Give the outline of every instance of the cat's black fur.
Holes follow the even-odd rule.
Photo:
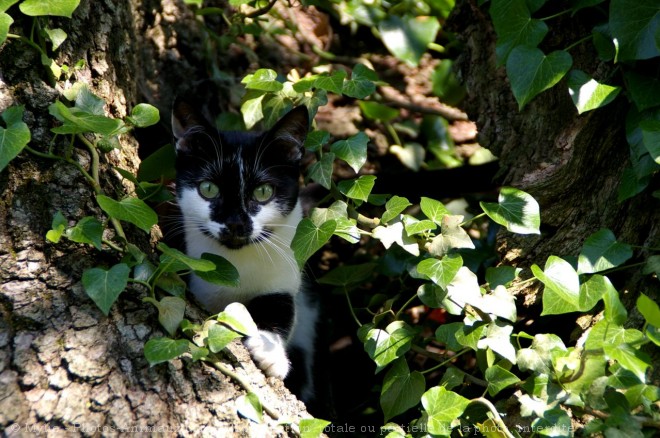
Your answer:
[[[258,366],[268,375],[283,378],[289,374],[291,352],[303,362],[293,369],[299,374],[294,380],[300,384],[298,395],[308,401],[314,397],[311,374],[315,332],[318,309],[306,291],[303,277],[293,257],[291,243],[296,227],[303,215],[299,198],[299,168],[309,124],[307,108],[299,106],[287,114],[267,132],[221,132],[214,128],[198,112],[193,104],[177,99],[174,105],[172,119],[173,131],[176,138],[177,199],[182,215],[187,255],[197,257],[206,252],[224,256],[239,270],[241,284],[235,288],[213,285],[193,275],[188,285],[197,299],[209,312],[217,313],[231,302],[240,302],[246,305],[259,329],[259,335],[246,338],[245,343]]]

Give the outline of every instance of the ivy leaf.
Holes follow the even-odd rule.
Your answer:
[[[313,418],[306,418],[300,420],[299,424],[300,434],[301,438],[318,438],[324,432],[325,428],[331,424],[331,422],[325,420]]]
[[[304,148],[308,151],[314,152],[319,150],[329,141],[330,137],[329,132],[322,130],[316,130],[309,133],[306,138],[304,144]]]
[[[396,15],[388,15],[388,17],[380,22],[378,26],[382,41],[390,52],[396,57],[413,67],[417,66],[422,56],[426,51],[428,45],[434,41],[440,28],[437,18],[420,16],[416,17],[400,17]]]
[[[507,75],[511,83],[513,93],[521,110],[537,95],[558,83],[570,69],[573,63],[571,55],[567,52],[562,50],[555,51],[546,56],[540,49],[523,46],[518,46],[511,51],[506,64]]]
[[[367,146],[369,139],[367,135],[363,132],[359,132],[359,133],[347,139],[338,141],[333,143],[330,150],[339,158],[347,162],[356,173],[357,173],[367,160]]]
[[[435,386],[424,393],[421,398],[423,406],[427,414],[427,428],[428,432],[442,436],[448,436],[453,422],[462,415],[471,401],[441,386]]]
[[[164,272],[173,272],[189,270],[193,270],[198,274],[201,272],[208,272],[216,269],[216,265],[210,260],[192,258],[177,249],[168,247],[165,243],[159,241],[157,247],[162,253],[160,256],[160,269]]]
[[[481,304],[478,304],[480,310],[508,320],[515,323],[517,319],[517,311],[515,303],[515,298],[504,286],[499,285],[490,293],[482,297]]]
[[[404,211],[408,206],[412,205],[406,197],[400,197],[395,195],[387,201],[385,206],[386,210],[383,214],[380,220],[380,223],[385,224],[398,217],[400,213]]]
[[[332,220],[328,221],[317,227],[312,220],[305,218],[298,225],[296,232],[291,244],[297,262],[301,269],[309,257],[322,247],[330,238],[333,234],[337,226],[336,221]]]
[[[58,243],[60,240],[68,223],[66,219],[60,211],[57,211],[53,217],[51,228],[46,234],[46,239],[54,243]]]
[[[376,263],[363,263],[365,264],[353,265],[347,265],[339,266],[322,277],[318,279],[318,283],[336,286],[346,287],[350,285],[363,283],[372,277],[372,275],[377,265]]]
[[[367,201],[375,183],[376,177],[372,175],[363,175],[356,179],[340,181],[337,186],[341,193],[350,198],[363,201]]]
[[[654,0],[614,0],[610,3],[609,24],[613,39],[619,42],[619,61],[641,60],[655,57],[660,55],[660,30],[660,4]]]
[[[258,336],[258,329],[247,309],[242,303],[234,302],[225,307],[224,311],[218,314],[217,321],[225,324],[235,331],[246,336]]]
[[[13,106],[6,109],[2,114],[2,118],[6,124],[6,128],[0,127],[0,172],[4,169],[12,159],[16,157],[31,140],[31,134],[27,125],[22,121],[24,110],[24,106]]]
[[[184,339],[175,340],[170,338],[162,337],[157,338],[153,338],[146,342],[144,349],[144,353],[145,357],[151,366],[174,359],[188,352],[190,342]]]
[[[578,258],[578,273],[581,274],[600,272],[620,265],[633,256],[632,249],[628,244],[618,243],[613,233],[608,229],[601,229],[587,238],[584,243],[583,247]]]
[[[220,324],[213,324],[208,328],[207,344],[211,352],[216,353],[221,351],[231,342],[235,339],[241,337],[239,333]]]
[[[385,105],[377,102],[369,101],[362,101],[361,99],[358,103],[361,110],[364,115],[368,118],[374,120],[378,120],[384,122],[389,122],[396,118],[399,114],[399,110]]]
[[[18,6],[22,13],[29,16],[59,16],[71,18],[72,14],[79,4],[81,0],[25,0]]]
[[[360,238],[360,232],[356,225],[356,220],[348,218],[347,209],[348,207],[346,203],[342,201],[335,201],[329,208],[314,208],[310,217],[313,222],[318,226],[320,226],[329,220],[335,220],[336,224],[334,235],[336,235],[351,243],[357,243]]]
[[[637,378],[642,382],[646,382],[646,372],[650,365],[651,361],[650,357],[642,351],[635,349],[627,343],[616,344],[607,342],[602,347],[606,355],[611,359],[615,360],[624,368],[634,373]]]
[[[641,111],[652,108],[658,105],[658,99],[660,95],[660,79],[656,76],[643,74],[636,71],[624,71],[624,78],[628,94],[638,110]]]
[[[433,238],[428,249],[431,254],[435,256],[443,256],[453,249],[474,249],[475,247],[470,237],[464,229],[460,225],[463,221],[463,215],[445,215],[442,219],[442,226],[441,233]]]
[[[640,127],[642,131],[643,139],[643,144],[648,151],[655,162],[655,163],[660,164],[660,121],[652,120],[648,120],[640,122]]]
[[[427,219],[419,220],[409,215],[402,215],[402,221],[407,234],[411,237],[415,235],[436,229],[436,224],[432,221]],[[381,220],[382,223],[382,217]]]
[[[108,117],[87,112],[79,107],[75,107],[69,108],[59,101],[57,101],[48,107],[49,113],[64,124],[62,126],[52,129],[52,132],[60,134],[73,134],[89,132],[97,133],[108,137],[118,134],[124,126],[124,121]]]
[[[376,86],[374,82],[378,80],[378,77],[375,72],[362,64],[356,64],[351,74],[351,80],[344,80],[342,93],[347,96],[359,99],[364,99],[376,90]]]
[[[500,266],[496,267],[491,267],[487,268],[486,273],[486,281],[491,289],[495,289],[499,285],[506,286],[515,279],[516,279],[522,270],[522,268],[518,268],[511,266]]]
[[[160,118],[159,111],[153,105],[142,103],[135,106],[131,112],[131,116],[126,118],[135,126],[141,128],[151,126],[159,122]]]
[[[103,226],[100,221],[93,217],[84,217],[73,227],[66,230],[66,235],[69,240],[79,243],[91,244],[96,248],[100,250],[102,249],[102,242]]]
[[[412,340],[415,334],[412,328],[403,321],[393,321],[385,330],[375,329],[375,328],[368,331],[364,346],[365,350],[378,366],[378,371],[384,366],[402,356],[411,348]]]
[[[543,308],[542,315],[567,313],[578,311],[580,307],[579,305],[580,285],[578,274],[568,262],[556,256],[550,256],[547,261],[543,271],[537,265],[533,265],[531,269],[535,277],[541,281],[545,286],[543,294]]]
[[[151,297],[145,297],[143,301],[152,303],[158,310],[158,318],[159,322],[172,337],[177,331],[184,318],[186,303],[182,298],[171,296],[173,297],[164,297],[159,301]]]
[[[389,152],[395,155],[401,162],[403,164],[410,169],[415,171],[419,171],[423,163],[426,156],[426,149],[418,143],[408,142],[402,146],[398,145],[393,145],[389,147]]]
[[[532,423],[532,428],[539,431],[539,435],[550,437],[565,437],[570,436],[568,431],[572,430],[573,426],[572,425],[571,419],[567,413],[561,409],[557,408],[554,409],[544,410],[541,418],[535,419]]]
[[[464,266],[461,266],[455,276],[447,286],[447,297],[443,302],[443,306],[449,313],[457,315],[461,314],[466,304],[471,305],[480,309],[484,307],[483,297],[482,297],[477,277],[471,270]]]
[[[415,238],[409,237],[407,233],[405,232],[403,223],[400,220],[384,226],[380,225],[372,230],[372,237],[381,241],[381,242],[386,249],[389,249],[393,243],[395,243],[412,255],[419,256],[420,252],[419,246]]]
[[[613,287],[607,278],[600,275],[594,275],[580,285],[580,292],[578,306],[579,311],[584,312],[591,310],[603,296],[606,292],[608,288]]]
[[[283,90],[283,84],[277,81],[277,74],[274,70],[268,69],[259,69],[253,74],[246,75],[242,80],[241,83],[245,84],[246,89],[256,90],[270,92],[275,92]]]
[[[185,296],[185,292],[187,288],[186,281],[182,280],[180,276],[173,272],[166,272],[158,276],[156,282],[156,286],[168,293],[176,297],[182,298]]]
[[[543,21],[532,18],[526,0],[510,0],[508,1],[495,1],[491,3],[490,12],[495,30],[498,36],[496,50],[497,64],[501,65],[507,62],[509,55],[514,48],[521,46],[535,47],[543,40],[548,31],[548,27]]]
[[[260,425],[263,421],[263,409],[261,403],[257,394],[253,392],[248,392],[248,393],[239,397],[236,401],[237,411],[242,416]]]
[[[579,70],[572,70],[568,76],[568,81],[569,93],[577,109],[579,114],[595,109],[600,108],[610,103],[617,97],[621,90],[621,87],[607,85],[598,82],[585,73]]]
[[[264,113],[263,125],[265,129],[270,129],[287,113],[293,108],[293,103],[291,99],[280,94],[274,95],[267,95],[262,103],[262,109]]]
[[[83,272],[82,281],[83,286],[87,294],[103,312],[107,316],[111,307],[114,303],[120,294],[126,287],[129,277],[130,269],[125,263],[120,263],[107,270],[100,268],[96,268],[88,269]]]
[[[494,396],[507,387],[517,384],[520,380],[516,375],[498,365],[495,365],[488,368],[485,373],[485,377],[488,384],[488,393],[492,396]]]
[[[429,198],[425,197],[421,197],[420,204],[420,208],[427,218],[439,225],[443,224],[442,223],[442,219],[445,215],[449,215],[451,214],[444,205],[440,202],[436,200]]]
[[[338,95],[342,94],[344,80],[346,77],[346,72],[343,70],[339,70],[331,74],[333,75],[321,75],[315,80],[314,85],[317,88],[331,92]]]
[[[45,28],[44,31],[47,35],[52,44],[52,51],[56,51],[62,43],[66,40],[67,36],[66,32],[60,28],[52,29]]]
[[[333,166],[335,155],[330,152],[324,154],[319,161],[317,161],[310,166],[307,172],[307,177],[323,186],[326,189],[330,190],[332,182]]]
[[[416,371],[410,372],[407,362],[405,358],[400,358],[394,364],[384,377],[380,398],[380,405],[383,411],[385,422],[395,416],[405,412],[419,403],[421,397],[425,390],[425,378],[420,372]]]
[[[652,325],[656,327],[660,327],[660,307],[656,302],[652,300],[645,294],[641,293],[637,300],[636,305],[638,310],[644,317],[647,322]]]
[[[448,350],[456,352],[460,351],[462,349],[463,345],[457,341],[456,337],[456,333],[466,326],[460,322],[455,322],[453,323],[448,323],[440,325],[436,330],[435,335],[435,339],[439,342],[445,345]]]
[[[241,111],[246,129],[251,129],[253,126],[264,118],[262,107],[262,102],[265,96],[265,92],[257,90],[248,90],[244,96],[241,106]]]
[[[168,144],[156,150],[156,151],[141,161],[139,169],[137,173],[137,179],[140,181],[150,181],[171,180],[175,178],[176,174],[175,168],[176,154],[175,148],[172,144]]]
[[[425,283],[418,287],[417,291],[417,295],[422,303],[429,307],[434,308],[438,308],[442,307],[442,303],[447,295],[447,291],[439,286],[433,283]]]
[[[125,221],[133,224],[147,233],[149,233],[151,228],[158,222],[158,215],[143,201],[137,198],[131,197],[118,201],[103,195],[97,195],[96,199],[99,205],[110,217]]]
[[[511,335],[514,327],[508,323],[497,321],[489,323],[486,330],[486,337],[478,341],[477,345],[479,349],[489,348],[513,364],[516,364],[516,352],[511,340]]]
[[[535,199],[527,193],[511,187],[502,187],[499,196],[497,204],[493,203],[479,202],[485,213],[495,222],[506,227],[510,232],[521,234],[540,234],[540,215],[539,206]]]
[[[232,287],[238,287],[240,283],[239,273],[233,264],[223,257],[212,253],[203,253],[201,257],[204,260],[209,260],[215,265],[215,269],[208,271],[196,271],[196,275],[208,282],[215,284]]]
[[[436,284],[445,290],[454,278],[463,264],[463,260],[459,254],[448,254],[440,260],[435,258],[431,258],[423,260],[416,266],[419,273],[428,277]]]

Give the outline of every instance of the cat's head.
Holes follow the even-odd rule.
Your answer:
[[[297,107],[281,118],[270,130],[263,132],[227,132],[219,131],[210,125],[192,104],[178,99],[174,105],[172,117],[173,132],[176,138],[177,199],[184,219],[187,237],[190,233],[200,233],[217,240],[222,245],[230,249],[238,249],[249,244],[267,240],[284,227],[292,228],[288,217],[297,205],[300,173],[299,167],[303,152],[303,144],[309,128],[308,110],[303,106]]]

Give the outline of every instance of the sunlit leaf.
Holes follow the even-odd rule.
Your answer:
[[[111,307],[120,295],[125,289],[128,281],[130,270],[126,264],[120,263],[107,270],[100,268],[94,268],[88,269],[83,272],[82,281],[83,286],[88,296],[93,300],[106,316],[108,315]]]

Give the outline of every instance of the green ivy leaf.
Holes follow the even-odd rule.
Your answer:
[[[225,324],[235,331],[246,336],[258,336],[258,329],[247,309],[242,303],[234,302],[225,307],[224,311],[218,314],[217,321]]]
[[[477,346],[480,349],[484,349],[489,348],[513,364],[516,364],[516,351],[511,341],[511,335],[514,327],[509,323],[502,322],[498,320],[488,324],[485,337],[478,341]]]
[[[479,341],[482,339],[486,332],[488,326],[484,324],[469,326],[463,324],[463,325],[460,329],[456,331],[455,336],[458,343],[465,347],[467,347],[474,350],[478,350]]]
[[[410,169],[415,171],[419,171],[423,163],[426,156],[426,149],[421,144],[413,142],[408,142],[403,145],[390,145],[389,152],[396,156],[401,162],[403,164]]]
[[[642,131],[643,139],[643,143],[646,148],[655,162],[655,163],[660,164],[660,121],[652,120],[648,120],[640,122],[640,127]]]
[[[378,77],[375,72],[362,64],[356,64],[352,72],[350,80],[345,80],[343,84],[342,93],[347,96],[359,99],[363,99],[367,97],[376,90],[376,86],[374,82],[378,80]]]
[[[335,220],[336,224],[334,235],[336,235],[351,243],[357,243],[360,238],[360,232],[356,225],[356,220],[347,218],[347,204],[342,201],[335,201],[329,208],[315,208],[312,212],[310,217],[316,226],[320,226],[324,223],[330,220]]]
[[[83,286],[87,294],[103,312],[107,316],[111,307],[114,303],[120,294],[126,287],[129,277],[130,269],[125,263],[120,263],[107,270],[100,268],[96,268],[88,269],[83,272],[82,281]]]
[[[367,201],[375,183],[376,177],[372,175],[363,175],[356,179],[340,181],[337,186],[341,193],[350,198],[363,201]]]
[[[490,12],[495,30],[498,36],[496,50],[497,62],[499,66],[505,64],[512,50],[517,47],[522,46],[535,47],[543,40],[548,31],[548,27],[543,21],[532,18],[526,0],[507,0],[505,1],[495,1],[491,2]]]
[[[637,300],[636,305],[638,310],[644,317],[647,322],[652,325],[656,327],[660,327],[660,306],[656,302],[652,300],[645,294],[641,293]]]
[[[629,96],[632,100],[639,111],[643,111],[654,107],[658,105],[658,100],[660,97],[660,78],[654,75],[648,75],[640,73],[636,71],[624,71],[624,77],[627,90]]]
[[[266,95],[262,104],[262,108],[264,115],[263,123],[265,129],[270,129],[287,113],[293,108],[293,103],[291,99],[278,93],[277,95]]]
[[[475,304],[480,310],[508,320],[515,323],[517,319],[517,312],[514,295],[507,291],[507,289],[501,285],[496,287],[492,292],[482,297],[480,304]]]
[[[451,351],[458,352],[463,348],[463,345],[457,341],[456,337],[456,333],[466,327],[463,323],[459,322],[454,322],[452,323],[446,323],[439,326],[436,330],[435,335],[435,339],[439,342],[445,345],[447,349]]]
[[[435,41],[436,35],[440,28],[440,25],[436,17],[430,17],[420,16],[414,17],[408,16],[403,18],[396,15],[388,15],[388,17],[380,22],[378,26],[382,41],[390,52],[396,57],[413,67],[417,66],[422,56],[426,51],[428,45]]]
[[[246,129],[250,129],[257,123],[263,119],[264,115],[262,109],[262,102],[265,96],[265,92],[257,90],[248,90],[244,96],[241,107],[241,111]]]
[[[348,74],[343,70],[339,70],[334,72],[330,75],[321,75],[315,80],[314,85],[317,88],[331,92],[338,95],[342,94],[344,80]]]
[[[239,397],[236,401],[237,411],[242,416],[260,425],[263,421],[263,409],[261,403],[257,394],[253,392],[248,392],[248,393]]]
[[[555,256],[550,256],[547,261],[543,271],[537,265],[533,265],[531,269],[535,277],[545,285],[545,289],[543,293],[543,308],[542,315],[567,313],[574,312],[579,310],[580,284],[577,272],[573,268],[567,261]]]
[[[618,293],[607,277],[604,277],[606,281],[606,285],[605,292],[603,296],[605,320],[612,324],[622,325],[627,319],[627,311],[621,302]]]
[[[318,183],[326,189],[330,190],[332,183],[333,165],[335,157],[333,153],[330,152],[323,154],[320,160],[317,161],[310,166],[307,172],[307,177],[312,180]]]
[[[445,387],[437,386],[425,392],[422,396],[422,404],[427,414],[427,427],[428,432],[442,436],[450,436],[451,426],[454,421],[463,414],[463,413],[471,401],[451,391],[448,391]]]
[[[66,235],[69,240],[79,243],[91,244],[100,251],[102,248],[102,244],[103,226],[100,221],[93,217],[84,217],[73,227],[66,230]]]
[[[570,69],[573,63],[571,55],[567,52],[562,50],[555,51],[547,55],[543,53],[540,49],[523,46],[518,46],[511,51],[506,64],[507,75],[511,83],[513,93],[521,110],[537,95],[558,83]]]
[[[66,32],[59,28],[51,29],[45,28],[44,31],[47,35],[52,44],[52,51],[56,51],[62,43],[66,40],[67,36]]]
[[[184,317],[186,302],[182,298],[171,296],[173,297],[164,297],[159,301],[151,297],[145,297],[143,301],[152,303],[158,310],[158,320],[162,327],[172,336],[176,333]]]
[[[180,298],[184,298],[187,287],[186,282],[182,280],[180,276],[173,272],[165,272],[158,276],[155,285],[159,288],[172,295]]]
[[[308,151],[314,152],[319,150],[329,141],[330,137],[329,132],[322,130],[315,130],[308,134],[304,143],[304,148]]]
[[[432,239],[428,251],[435,256],[443,256],[453,249],[474,249],[475,247],[470,237],[464,229],[460,225],[463,221],[463,215],[445,215],[442,219],[441,233]]]
[[[386,210],[383,214],[380,220],[380,224],[385,224],[398,217],[400,213],[404,211],[408,206],[412,205],[406,197],[400,197],[395,195],[387,201],[386,206]]]
[[[299,426],[301,438],[316,438],[320,437],[323,433],[325,428],[331,424],[331,422],[325,420],[313,418],[306,418],[300,420]]]
[[[2,11],[0,14],[0,45],[2,45],[5,41],[9,32],[10,27],[14,21],[11,16]]]
[[[498,365],[494,365],[486,370],[485,375],[486,380],[488,383],[488,393],[492,396],[494,396],[507,387],[517,384],[520,380],[516,375]]]
[[[443,224],[442,223],[442,219],[445,215],[449,215],[451,214],[444,205],[440,202],[436,200],[429,198],[425,197],[421,197],[420,204],[420,208],[427,218],[439,225]]]
[[[600,108],[610,103],[617,97],[621,90],[621,87],[603,84],[598,82],[585,73],[579,70],[572,70],[568,76],[568,81],[569,93],[577,109],[579,114],[595,109]]]
[[[249,74],[242,79],[241,83],[245,84],[246,89],[256,90],[270,92],[275,92],[283,90],[283,84],[277,81],[277,74],[274,70],[268,69],[259,69],[253,74]]]
[[[443,300],[447,297],[447,291],[439,286],[433,283],[423,283],[417,290],[417,295],[422,303],[429,307],[434,308],[438,308],[442,307]]]
[[[523,268],[518,268],[511,266],[499,266],[497,267],[491,267],[487,268],[486,273],[486,281],[491,289],[495,289],[499,285],[506,286],[518,277]]]
[[[660,255],[654,255],[649,257],[648,257],[642,271],[644,275],[654,274],[660,278]]]
[[[213,324],[208,328],[207,344],[210,351],[216,353],[221,351],[230,343],[235,339],[241,337],[239,333],[220,324]]]
[[[382,225],[375,228],[372,232],[372,237],[381,241],[381,242],[386,249],[389,249],[393,243],[395,243],[414,256],[418,256],[420,253],[419,245],[416,240],[408,235],[404,229],[403,223],[399,220],[384,226]]]
[[[542,417],[535,419],[532,423],[532,428],[539,431],[539,435],[550,437],[570,437],[569,431],[573,429],[571,419],[567,413],[561,409],[556,408],[554,409],[545,410]]]
[[[80,0],[25,0],[18,6],[22,13],[29,16],[60,16],[70,18],[80,2]]]
[[[577,273],[582,274],[600,272],[620,265],[633,256],[632,249],[628,244],[618,243],[613,233],[608,229],[601,229],[587,238],[584,243],[583,247],[578,258],[578,268]]]
[[[188,352],[190,342],[184,339],[175,340],[170,338],[162,337],[157,338],[153,338],[146,342],[144,349],[144,353],[145,357],[151,366],[174,359]]]
[[[618,41],[619,49],[618,61],[642,60],[655,57],[660,55],[660,12],[660,4],[654,0],[612,0],[610,4],[609,25],[614,40]]]
[[[416,266],[419,273],[426,276],[443,289],[446,289],[449,284],[454,278],[463,264],[463,260],[461,256],[457,254],[448,254],[440,260],[435,258],[431,258],[423,260]]]
[[[52,129],[52,132],[60,134],[73,134],[89,132],[97,133],[106,136],[110,136],[117,135],[124,126],[124,121],[90,113],[78,107],[67,108],[61,101],[57,101],[48,107],[49,113],[58,120],[64,123],[62,126]]]
[[[6,125],[5,129],[0,125],[0,172],[4,169],[12,159],[16,157],[31,140],[31,134],[27,125],[22,121],[24,110],[24,106],[13,106],[6,109],[1,115]]]
[[[580,285],[580,292],[578,304],[579,311],[584,312],[591,310],[603,296],[606,292],[608,288],[613,287],[607,278],[600,275],[594,275]]]
[[[345,287],[356,284],[360,284],[371,278],[377,265],[376,263],[363,263],[365,264],[351,265],[343,265],[334,269],[322,277],[318,279],[318,283],[335,286]]]
[[[394,364],[384,377],[380,398],[380,405],[383,411],[385,422],[395,416],[403,413],[418,404],[422,395],[425,391],[425,378],[420,372],[416,371],[410,372],[407,362],[405,358],[400,358]]]
[[[447,286],[447,297],[443,302],[443,306],[449,314],[460,315],[463,311],[466,304],[471,305],[480,309],[484,307],[484,303],[477,277],[471,270],[464,266],[461,266],[455,276]]]
[[[159,122],[160,118],[158,109],[153,106],[149,104],[142,103],[135,106],[131,112],[131,116],[126,118],[135,126],[142,128],[146,127],[151,126]]]
[[[165,243],[159,242],[157,247],[162,253],[160,256],[160,268],[162,272],[175,272],[179,271],[192,270],[197,273],[214,271],[216,267],[215,263],[210,260],[192,258],[177,249],[168,247]]]
[[[432,221],[427,219],[419,220],[409,215],[402,215],[402,221],[407,234],[411,237],[415,235],[431,231],[437,228],[435,223]]]
[[[649,356],[643,352],[633,347],[626,343],[618,344],[610,343],[608,342],[602,347],[606,355],[611,359],[615,360],[624,368],[632,372],[642,383],[646,382],[646,371],[650,366],[651,360]]]
[[[353,170],[357,173],[367,160],[367,146],[369,139],[367,135],[363,132],[359,132],[359,133],[347,139],[338,141],[333,143],[330,150],[339,158],[347,162]]]
[[[387,326],[385,330],[375,329],[375,328],[368,331],[364,346],[365,350],[378,366],[378,370],[393,361],[402,356],[411,348],[412,340],[415,334],[412,328],[403,321],[395,321]]]
[[[156,150],[156,151],[141,161],[139,169],[137,173],[137,179],[140,181],[149,181],[172,180],[175,178],[176,174],[175,168],[176,152],[175,148],[172,144],[168,144]]]
[[[99,205],[110,217],[131,223],[135,225],[147,233],[149,233],[151,228],[158,222],[158,216],[145,202],[137,198],[130,197],[117,201],[104,195],[97,195],[96,199]]]
[[[585,348],[590,349],[594,349],[603,348],[608,345],[615,346],[626,344],[635,344],[641,342],[644,337],[643,333],[635,329],[627,329],[620,325],[615,323],[611,323],[605,319],[595,324],[590,331],[585,344]]]
[[[333,234],[337,226],[336,221],[332,220],[328,221],[317,227],[310,219],[305,218],[298,224],[295,235],[291,244],[297,262],[301,269],[309,257],[322,247],[327,242]]]
[[[204,260],[209,260],[215,265],[215,269],[208,271],[195,271],[196,275],[208,282],[215,284],[232,287],[238,287],[240,283],[239,273],[233,264],[223,257],[210,253],[203,253],[201,257]]]
[[[46,239],[54,243],[58,243],[60,240],[68,223],[66,219],[59,210],[57,211],[53,217],[51,228],[46,235]]]
[[[511,187],[502,187],[499,196],[497,204],[493,203],[479,202],[485,213],[495,222],[506,227],[510,232],[521,234],[540,234],[540,213],[539,206],[535,199],[527,193]]]
[[[369,101],[359,101],[358,103],[361,110],[364,115],[368,118],[374,120],[378,120],[384,122],[390,122],[394,119],[399,115],[399,110],[385,105],[377,102]]]

